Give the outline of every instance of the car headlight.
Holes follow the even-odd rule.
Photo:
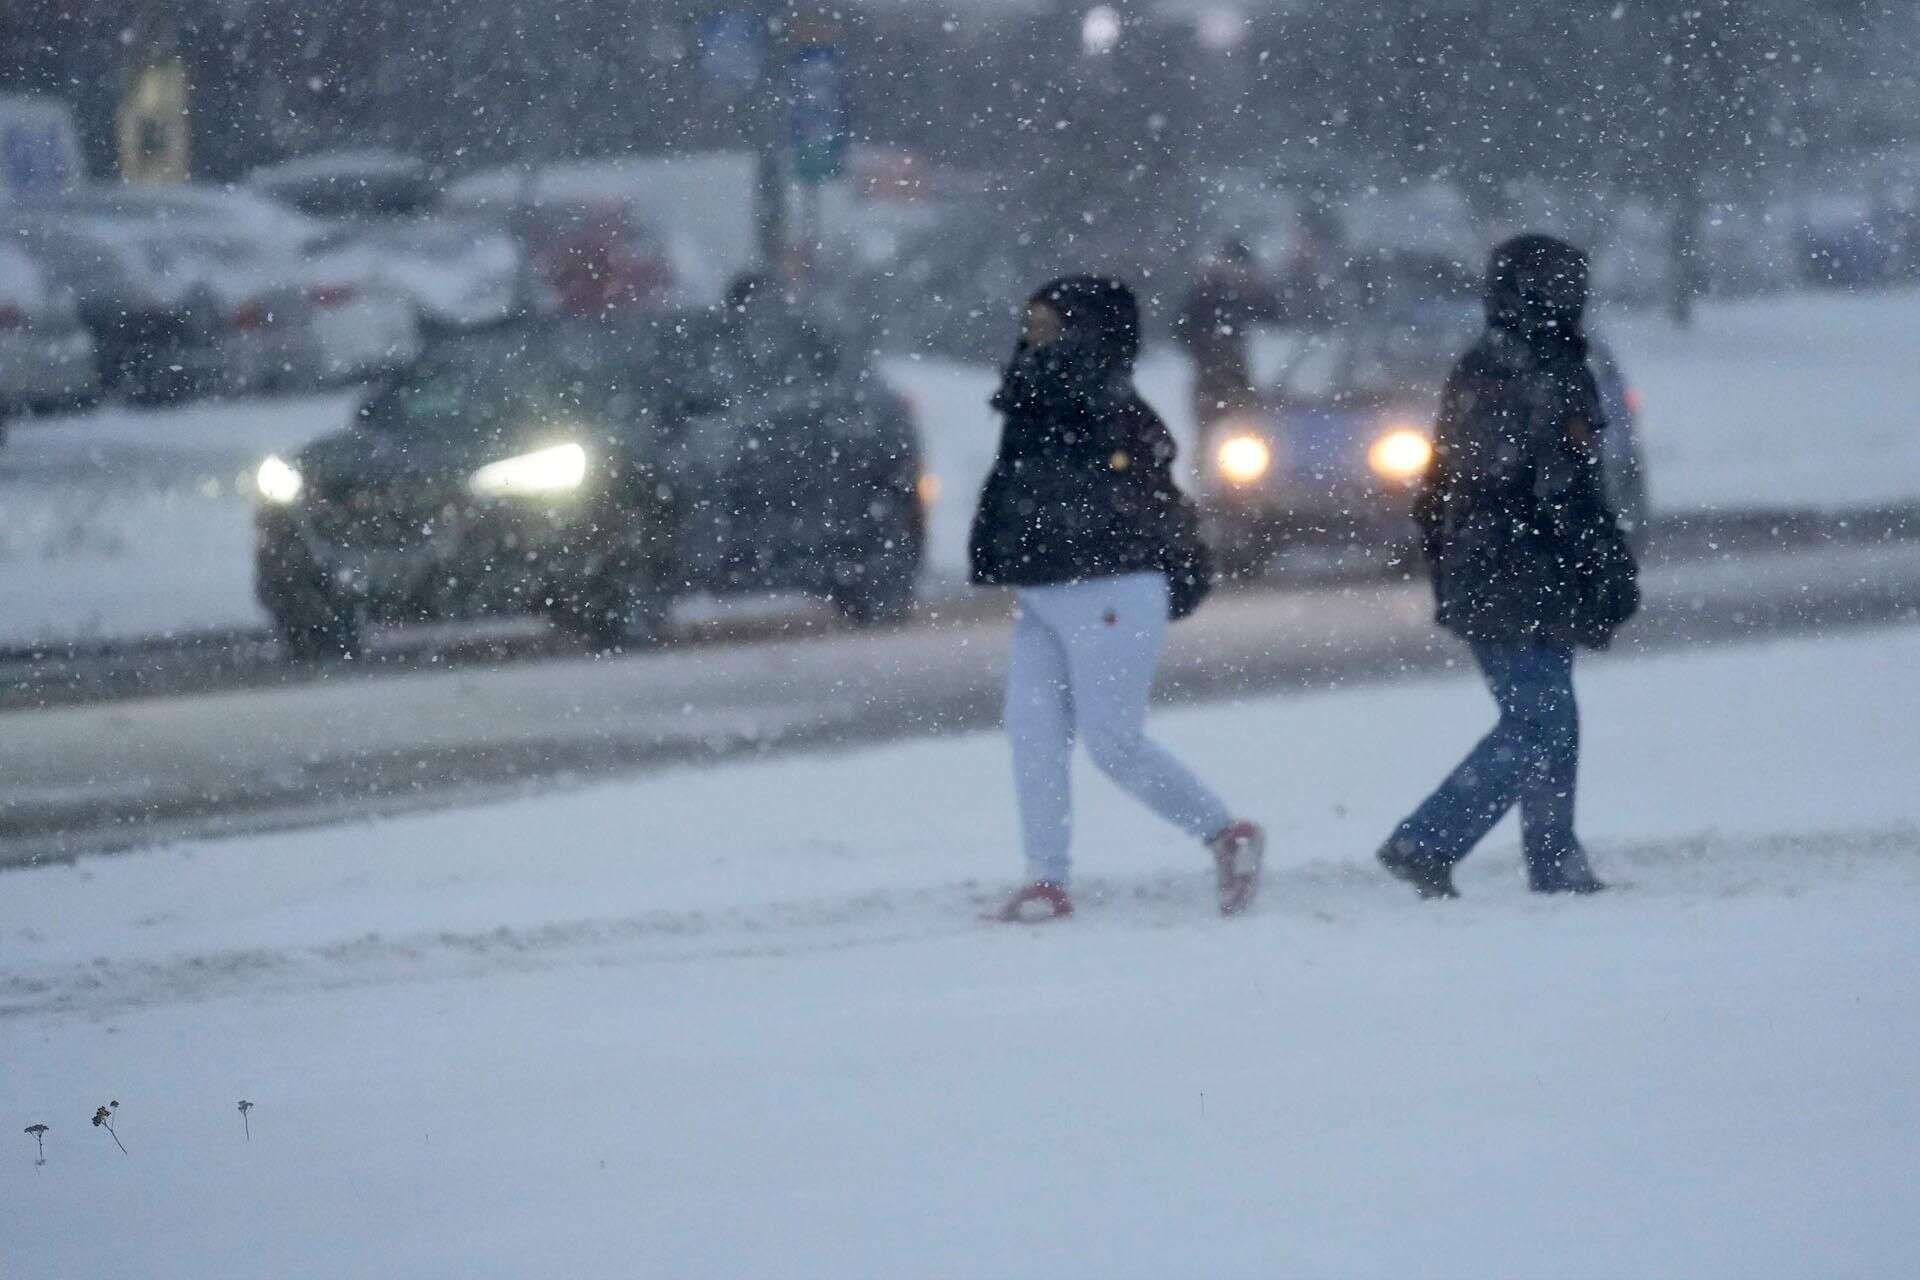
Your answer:
[[[1425,474],[1432,459],[1433,448],[1426,436],[1416,429],[1401,427],[1389,431],[1374,442],[1368,453],[1369,467],[1381,478],[1397,482],[1410,482]]]
[[[1219,442],[1215,450],[1215,463],[1220,474],[1229,482],[1238,485],[1250,485],[1260,480],[1270,470],[1273,460],[1272,448],[1266,440],[1250,432],[1239,432],[1228,436]]]
[[[578,443],[568,443],[543,449],[490,464],[475,471],[470,478],[469,487],[475,494],[488,497],[555,494],[576,490],[584,481],[587,469],[587,453]]]
[[[303,479],[299,471],[286,461],[277,456],[270,455],[261,462],[255,474],[256,489],[263,500],[278,505],[290,504],[298,498],[304,487]]]

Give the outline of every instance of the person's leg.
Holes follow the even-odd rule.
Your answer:
[[[1145,736],[1143,726],[1153,679],[1168,622],[1168,588],[1164,574],[1153,572],[1098,579],[1072,586],[1046,602],[1055,632],[1062,638],[1069,670],[1075,727],[1096,767],[1165,820],[1198,839],[1211,840],[1233,825],[1233,818],[1223,801],[1168,752]]]
[[[1396,830],[1389,843],[1403,858],[1446,867],[1466,856],[1519,799],[1525,783],[1533,770],[1537,753],[1532,741],[1533,731],[1525,713],[1531,702],[1522,686],[1530,647],[1475,643],[1471,650],[1501,713],[1497,723],[1424,802]]]
[[[1548,891],[1571,887],[1587,891],[1598,886],[1579,847],[1574,827],[1580,732],[1578,712],[1572,680],[1573,652],[1568,649],[1537,648],[1529,650],[1513,687],[1516,710],[1528,726],[1528,735],[1535,747],[1533,767],[1522,781],[1519,799],[1522,842],[1532,888]]]
[[[1003,717],[1012,748],[1017,801],[1030,879],[1064,884],[1069,876],[1070,812],[1070,769],[1074,738],[1068,666],[1060,638],[1026,601],[1024,592],[1014,625]]]

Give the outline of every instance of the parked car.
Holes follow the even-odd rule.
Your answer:
[[[210,298],[191,298],[181,281],[166,277],[136,238],[112,222],[41,213],[17,213],[4,226],[4,241],[24,251],[56,285],[73,297],[78,318],[94,341],[103,388],[141,404],[174,400],[226,381],[220,337],[223,325]]]
[[[532,307],[545,313],[590,318],[625,312],[658,312],[667,309],[675,293],[676,276],[665,240],[626,203],[612,200],[575,202],[549,200],[517,213],[516,221],[532,270]]]
[[[1199,489],[1209,525],[1224,562],[1237,571],[1255,570],[1284,545],[1306,542],[1347,542],[1394,549],[1412,545],[1411,495],[1431,459],[1431,433],[1445,379],[1484,321],[1479,306],[1464,302],[1427,302],[1335,328],[1302,345],[1274,382],[1259,389],[1254,407],[1209,425],[1204,432]],[[1646,484],[1638,438],[1638,401],[1604,342],[1595,339],[1590,354],[1610,426],[1600,436],[1609,495],[1631,534],[1643,534],[1647,517]]]
[[[482,327],[508,320],[521,308],[522,262],[519,248],[506,230],[477,218],[423,217],[337,221],[309,247],[309,252],[323,252],[338,259],[360,258],[359,275],[411,300],[422,322],[430,327],[456,329]]]
[[[742,333],[738,315],[701,312],[616,325],[562,318],[445,337],[418,365],[373,394],[350,429],[318,440],[290,459],[268,458],[259,469],[257,592],[293,655],[354,654],[368,624],[533,613],[606,647],[654,635],[674,597],[686,593],[797,590],[822,594],[858,623],[895,617],[910,607],[924,539],[916,432],[907,408],[862,359],[792,317]]]
[[[251,188],[309,215],[322,219],[417,218],[431,211],[439,194],[427,164],[419,158],[385,148],[371,147],[325,151],[254,169],[247,181]]]
[[[318,153],[253,171],[248,186],[317,220],[324,229],[306,241],[307,251],[363,257],[365,278],[412,300],[424,325],[459,329],[498,323],[511,317],[522,303],[522,255],[508,228],[479,217],[436,213],[439,189],[424,161],[380,147]]]
[[[93,335],[107,384],[136,402],[151,403],[279,385],[316,385],[354,379],[397,367],[419,354],[419,323],[412,301],[380,278],[367,254],[342,254],[321,235],[323,225],[250,192],[199,188],[88,188],[61,198],[20,205],[5,221],[6,239],[22,248],[74,295],[81,319]]]
[[[161,229],[122,228],[172,294],[188,299],[186,314],[210,334],[214,366],[196,390],[235,393],[269,388],[331,385],[397,369],[417,358],[422,346],[417,317],[409,300],[372,278],[363,259],[302,246],[282,252],[238,232],[169,225]]]
[[[124,224],[150,224],[156,228],[172,226],[244,235],[265,244],[289,247],[308,241],[323,227],[317,221],[262,194],[239,187],[202,185],[146,186],[117,184],[82,187],[51,199],[21,203],[21,208],[76,220],[98,220]]]
[[[54,411],[82,406],[97,397],[100,386],[94,341],[80,321],[73,295],[51,280],[26,251],[14,244],[0,242],[0,439],[4,438],[5,420],[24,412]]]

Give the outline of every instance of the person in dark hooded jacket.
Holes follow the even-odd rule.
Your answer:
[[[1005,920],[1052,920],[1069,914],[1070,761],[1077,737],[1098,767],[1163,818],[1207,843],[1215,860],[1221,911],[1233,915],[1252,899],[1265,841],[1257,825],[1234,819],[1222,801],[1142,731],[1157,656],[1170,618],[1190,611],[1206,588],[1205,559],[1193,506],[1173,481],[1175,445],[1164,424],[1133,389],[1132,372],[1140,341],[1140,313],[1132,291],[1116,280],[1082,276],[1057,279],[1030,298],[1025,332],[990,403],[1005,417],[999,451],[982,493],[970,540],[972,581],[1017,588],[1018,604],[1005,707],[1030,879],[998,913]]]
[[[1436,428],[1434,458],[1415,504],[1441,625],[1466,641],[1500,709],[1499,723],[1379,850],[1381,864],[1428,897],[1455,897],[1451,870],[1517,803],[1530,886],[1537,892],[1591,893],[1602,889],[1573,830],[1580,730],[1571,673],[1576,645],[1603,643],[1618,616],[1596,623],[1591,569],[1597,545],[1625,546],[1604,501],[1595,436],[1606,427],[1582,324],[1588,294],[1586,258],[1575,248],[1551,237],[1527,234],[1496,248],[1488,272],[1486,330],[1447,381]]]

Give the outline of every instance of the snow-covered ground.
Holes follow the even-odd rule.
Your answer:
[[[337,395],[143,413],[116,409],[81,418],[20,425],[0,459],[0,645],[264,625],[252,592],[247,475],[262,453],[288,449],[345,423],[353,398]],[[1806,296],[1703,308],[1696,328],[1680,333],[1653,317],[1625,317],[1607,326],[1629,374],[1646,395],[1644,433],[1655,505],[1662,510],[1842,508],[1920,500],[1920,435],[1911,425],[1920,397],[1920,291],[1860,297]],[[967,520],[994,448],[997,424],[986,403],[996,376],[991,368],[930,359],[895,358],[884,370],[919,406],[931,466],[941,479],[930,571],[936,589],[948,589],[962,577]],[[1186,440],[1188,366],[1161,350],[1143,361],[1140,385]]]
[[[1082,915],[1044,931],[984,925],[972,913],[1017,874],[1004,744],[992,734],[715,768],[474,809],[158,850],[0,876],[0,1121],[51,1124],[44,1168],[24,1135],[0,1152],[0,1273],[9,1276],[571,1275],[894,1276],[1782,1277],[1905,1274],[1920,1250],[1911,1189],[1920,1182],[1920,965],[1920,725],[1908,696],[1920,630],[1642,659],[1602,658],[1583,669],[1587,752],[1582,822],[1602,873],[1623,887],[1594,901],[1536,901],[1524,894],[1510,831],[1466,866],[1461,903],[1419,904],[1366,861],[1387,828],[1491,718],[1485,697],[1467,676],[1165,713],[1157,731],[1274,832],[1272,877],[1249,919],[1218,921],[1198,855],[1091,776],[1082,787]],[[112,1098],[126,1156],[86,1118]],[[235,1105],[253,1101],[249,1142]]]
[[[266,453],[287,452],[347,422],[359,392],[217,403],[148,412],[113,406],[85,416],[15,424],[0,463],[0,644],[155,635],[194,630],[264,625],[252,592],[252,471]]]

